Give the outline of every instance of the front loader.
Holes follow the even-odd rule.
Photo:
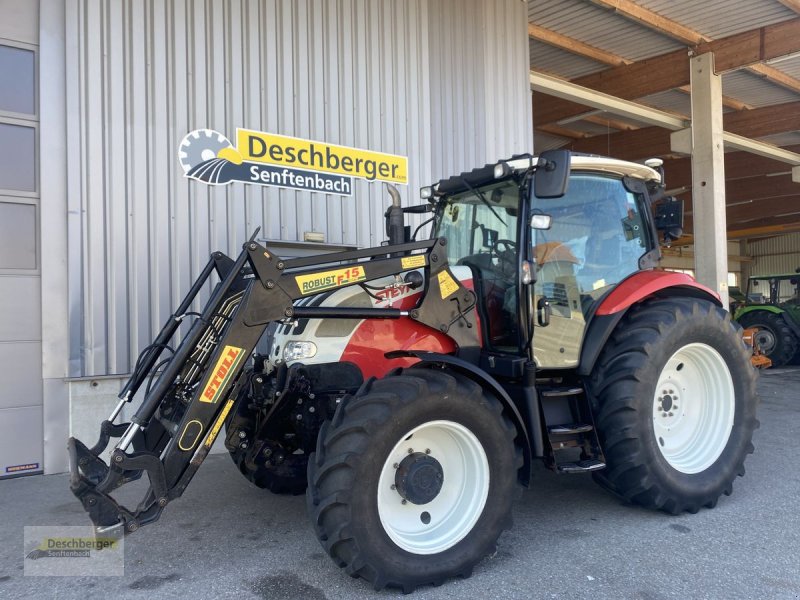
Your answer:
[[[98,529],[122,527],[127,534],[157,519],[166,505],[181,495],[221,432],[237,469],[254,484],[277,493],[304,493],[315,534],[337,565],[381,588],[389,585],[407,590],[470,574],[474,565],[494,549],[500,533],[510,526],[513,501],[530,480],[536,458],[557,474],[591,473],[599,484],[629,501],[675,514],[713,506],[743,471],[756,423],[754,373],[739,331],[714,294],[687,276],[658,270],[659,236],[677,238],[682,214],[677,202],[665,197],[662,173],[648,166],[555,151],[538,157],[520,156],[447,179],[421,191],[426,204],[401,208],[396,190],[386,216],[389,245],[307,258],[283,259],[251,237],[235,260],[216,252],[154,342],[143,350],[95,447],[70,438],[71,487]],[[113,490],[144,475],[150,487],[136,508],[120,506]],[[405,213],[430,214],[434,236],[418,242],[402,221]],[[196,297],[215,273],[219,280],[201,313],[190,312]],[[139,406],[129,423],[116,423],[124,405],[138,398]],[[169,346],[183,322],[192,324],[174,350]],[[115,442],[107,465],[102,457],[112,438]]]

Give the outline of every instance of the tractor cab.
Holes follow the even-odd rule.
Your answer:
[[[660,184],[660,173],[648,167],[606,158],[572,155],[566,188],[557,197],[541,198],[535,194],[535,179],[543,174],[530,172],[531,159],[522,158],[492,165],[442,181],[430,191],[438,197],[435,236],[446,238],[449,264],[470,267],[486,350],[522,354],[526,346],[525,320],[519,316],[529,309],[536,312],[535,326],[543,329],[533,336],[535,361],[542,368],[573,368],[578,365],[586,326],[603,296],[632,274],[655,265],[658,255],[657,234],[651,214],[649,189]],[[531,216],[543,216],[548,228],[531,227]],[[535,277],[535,286],[521,285],[531,275]]]

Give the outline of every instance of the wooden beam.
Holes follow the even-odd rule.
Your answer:
[[[595,124],[608,127],[620,131],[632,131],[640,128],[639,126],[626,122],[611,118],[607,118],[599,115],[588,115],[582,119],[582,120]]]
[[[752,221],[794,215],[796,219],[800,221],[800,189],[794,195],[775,198],[756,199],[746,202],[740,202],[726,207],[726,215],[728,223],[745,223]],[[694,208],[690,194],[677,196],[684,200],[684,210],[687,217],[693,215]]]
[[[629,131],[591,137],[577,141],[570,148],[575,151],[604,154],[610,152],[611,156],[628,160],[637,160],[657,156],[662,156],[671,152],[670,131],[657,127],[647,127],[633,131]],[[800,102],[792,102],[779,105],[768,106],[747,111],[726,113],[723,117],[725,131],[752,138],[756,138],[800,129]]]
[[[796,232],[800,231],[800,215],[789,217],[769,218],[744,224],[735,224],[733,227],[729,226],[727,234],[729,240],[770,236]]]
[[[570,144],[569,148],[573,151],[604,155],[625,160],[640,160],[653,157],[659,157],[670,151],[670,131],[657,126],[651,126],[632,131],[620,132],[604,135],[595,136],[581,140],[577,140]]]
[[[712,42],[711,38],[697,31],[640,6],[629,0],[589,0],[598,5],[604,7],[690,46],[696,46],[703,43]],[[748,67],[750,71],[772,82],[796,92],[800,91],[800,80],[793,77],[771,66],[762,64],[755,64]],[[798,4],[797,0],[792,0],[794,4]]]
[[[800,14],[800,0],[777,0],[782,4],[796,13]]]
[[[725,157],[725,165],[726,177],[727,181],[778,173],[789,173],[792,167],[785,163],[746,152],[726,152]],[[667,187],[673,189],[691,185],[691,159],[686,157],[676,159],[666,160],[664,166]],[[787,147],[785,149],[794,152],[800,152],[800,145]]]
[[[784,234],[800,231],[800,215],[779,217],[770,217],[755,221],[751,221],[744,223],[734,223],[728,222],[727,233],[728,240],[733,240]],[[693,223],[691,215],[685,218],[684,236],[674,245],[692,244],[693,234]]]
[[[608,66],[620,66],[630,64],[634,62],[623,57],[590,45],[576,39],[529,22],[528,27],[528,37],[568,52],[599,62]],[[738,100],[723,95],[723,105],[734,110],[743,110],[752,108],[752,106]],[[687,95],[691,93],[689,86],[681,86],[678,90]]]
[[[729,221],[734,222],[745,222],[755,220],[759,220],[769,217],[778,217],[788,215],[794,215],[796,219],[800,220],[800,195],[796,195],[777,198],[770,198],[753,200],[749,202],[736,204],[737,205],[727,207],[726,212]],[[796,193],[800,193],[800,188]]]
[[[708,41],[704,36],[696,31],[636,4],[628,0],[589,0],[593,3],[656,30],[666,34],[675,39],[692,46]]]
[[[536,127],[535,130],[565,138],[572,139],[583,139],[589,137],[587,133],[574,130],[558,125],[548,124],[550,125],[543,125],[540,127]]]
[[[756,138],[800,129],[800,101],[762,107],[747,111],[725,113],[723,117],[725,130],[745,137]]]
[[[537,25],[528,22],[528,33],[529,37],[558,48],[589,59],[611,66],[621,66],[632,62],[612,53],[608,52],[575,39]]]
[[[763,64],[750,65],[749,70],[755,74],[761,76],[765,79],[773,83],[777,84],[795,92],[800,93],[800,80],[797,79],[769,65]]]
[[[651,58],[577,78],[573,82],[583,86],[626,99],[634,99],[689,84],[688,54],[685,48]],[[800,51],[800,18],[798,18],[696,45],[693,49],[695,55],[714,51],[716,68],[720,72],[733,70],[774,58],[785,56]],[[534,109],[534,122],[538,125],[554,122],[586,112],[585,107],[577,103],[555,100],[550,102],[536,102]]]

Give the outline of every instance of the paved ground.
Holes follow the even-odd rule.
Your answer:
[[[755,434],[756,453],[747,460],[748,475],[736,482],[732,497],[723,497],[716,509],[675,517],[622,505],[583,476],[556,476],[544,471],[537,473],[535,488],[525,492],[515,509],[515,527],[501,537],[498,554],[481,562],[471,579],[450,581],[441,587],[416,591],[416,598],[725,598],[800,598],[800,477],[795,459],[800,455],[800,368],[766,371],[760,382],[762,428]],[[183,498],[170,506],[160,521],[126,539],[126,576],[105,578],[23,577],[22,564],[23,525],[85,524],[84,514],[67,489],[67,476],[39,476],[0,482],[0,495],[3,517],[0,527],[0,598],[83,598],[106,597],[147,598],[358,598],[398,596],[396,591],[373,592],[365,582],[347,577],[323,553],[307,525],[303,497],[277,497],[251,487],[234,469],[226,456],[211,456]]]

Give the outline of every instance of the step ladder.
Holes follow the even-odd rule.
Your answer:
[[[591,410],[586,392],[582,386],[547,385],[538,389],[543,420],[546,425],[547,437],[549,444],[545,444],[545,465],[558,473],[583,473],[596,471],[605,468],[606,464],[597,435]]]

